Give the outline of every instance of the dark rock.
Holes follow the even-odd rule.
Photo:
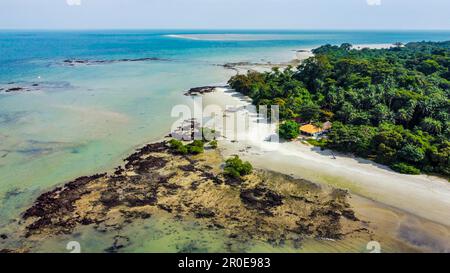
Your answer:
[[[313,204],[316,202],[307,199],[307,198],[302,196],[298,196],[290,195],[290,197],[297,200],[302,201],[308,204]]]
[[[122,209],[121,213],[126,217],[124,218],[131,219],[149,219],[151,216],[151,214],[143,211],[123,211]]]
[[[297,229],[293,231],[296,233],[304,235],[311,235],[313,234],[313,230],[314,226],[312,223],[309,223],[301,220],[296,222],[297,226]]]
[[[156,143],[147,145],[140,149],[136,152],[125,159],[126,165],[124,167],[128,169],[140,163],[141,159],[142,156],[149,153],[158,152],[164,152],[168,151],[168,148],[166,142],[159,142],[161,143]]]
[[[212,210],[206,208],[202,208],[195,212],[195,217],[198,218],[212,218],[216,215],[215,214]]]
[[[179,169],[185,172],[194,172],[198,170],[194,167],[196,166],[190,165],[186,165],[184,166],[180,166]]]
[[[67,59],[63,61],[63,64],[71,66],[80,65],[90,65],[109,64],[125,62],[136,62],[157,61],[172,61],[169,59],[160,58],[152,57],[148,57],[146,58],[137,58],[133,59],[129,58],[120,59],[112,60],[87,60],[71,59]]]
[[[173,209],[169,206],[164,204],[159,204],[157,205],[159,209],[166,211],[170,213],[172,213]]]
[[[205,94],[214,92],[216,88],[220,87],[218,86],[205,86],[201,87],[198,87],[192,88],[184,94],[187,96],[196,96]]]
[[[107,252],[110,253],[115,253],[124,248],[130,245],[131,245],[130,240],[128,237],[118,235],[114,237],[114,241],[112,246],[104,250]]]
[[[258,210],[265,213],[269,215],[271,214],[269,210],[272,208],[282,205],[282,196],[266,188],[258,187],[253,189],[246,189],[241,191],[240,198],[247,208],[252,209]]]
[[[123,174],[125,170],[124,170],[122,166],[120,166],[116,168],[114,174],[118,176]]]
[[[77,224],[77,218],[70,218],[70,221],[65,218],[75,210],[74,203],[84,195],[90,193],[86,186],[89,182],[106,176],[106,174],[98,174],[90,177],[81,177],[67,184],[63,187],[59,187],[49,192],[42,194],[37,200],[34,205],[23,214],[23,219],[27,219],[33,217],[37,217],[38,219],[27,227],[27,232],[26,236],[28,237],[35,231],[45,228],[55,228],[55,232],[58,233],[69,234]]]
[[[12,87],[14,88],[10,88],[5,91],[6,92],[16,92],[24,90],[24,88],[20,87]]]
[[[80,222],[80,224],[87,226],[88,225],[94,224],[95,222],[94,220],[87,218],[83,218]]]
[[[123,203],[120,199],[120,198],[119,194],[115,191],[111,190],[106,190],[108,191],[103,192],[100,198],[100,201],[105,207],[109,208],[118,206],[122,204]]]
[[[138,164],[135,167],[136,172],[140,174],[145,173],[147,173],[152,170],[155,170],[163,168],[167,163],[168,161],[161,158],[150,156],[148,156],[148,157],[144,159],[140,159]]]
[[[355,216],[355,212],[354,211],[350,209],[347,209],[342,211],[342,216],[343,216],[348,219],[354,221],[359,221],[359,219]]]

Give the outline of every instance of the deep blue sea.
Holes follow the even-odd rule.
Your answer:
[[[388,44],[397,42],[450,40],[450,31],[266,31],[206,31],[184,30],[145,31],[141,30],[106,31],[15,31],[1,30],[0,35],[0,89],[20,87],[31,91],[0,93],[0,229],[7,229],[10,222],[42,192],[76,177],[106,170],[121,163],[121,159],[141,144],[159,139],[168,132],[173,121],[170,113],[173,105],[187,103],[183,93],[191,87],[225,83],[235,72],[219,66],[229,62],[288,62],[294,58],[297,50],[313,48],[325,44]],[[142,245],[134,249],[142,251],[175,251],[170,244],[172,237],[163,239],[155,238],[157,244]],[[217,243],[211,243],[205,251],[220,251],[222,246]],[[101,250],[101,243],[92,243],[91,251]],[[42,249],[59,251],[54,244],[50,244]],[[211,235],[211,242],[217,242],[216,235]]]
[[[47,68],[55,62],[68,58],[89,59],[105,59],[151,57],[172,58],[181,61],[208,61],[220,60],[221,57],[242,58],[239,54],[268,49],[279,48],[294,48],[313,47],[328,43],[333,44],[340,44],[346,42],[354,44],[373,44],[418,41],[440,41],[450,39],[450,31],[405,31],[401,32],[389,31],[248,31],[194,31],[190,30],[178,31],[134,31],[130,30],[118,31],[0,31],[0,82],[32,77],[43,68]],[[179,39],[168,37],[166,35],[196,35],[197,39]]]

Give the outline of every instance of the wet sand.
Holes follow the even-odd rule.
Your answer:
[[[236,154],[252,163],[255,167],[287,174],[321,184],[349,190],[355,198],[354,204],[356,212],[375,222],[381,236],[391,237],[412,246],[421,248],[425,251],[445,252],[450,250],[449,230],[450,224],[450,183],[444,179],[425,175],[413,176],[398,174],[386,167],[364,159],[354,157],[321,150],[299,142],[270,143],[265,140],[273,133],[274,128],[264,123],[256,123],[256,117],[249,115],[248,120],[251,125],[248,131],[238,133],[234,135],[237,139],[228,138],[221,141],[221,146],[226,156]],[[232,113],[228,112],[224,120],[228,123],[235,119],[235,115],[247,116],[242,108],[250,103],[249,99],[231,90],[217,89],[215,93],[207,94],[203,97],[203,105],[218,105],[224,108],[233,105],[238,111]]]

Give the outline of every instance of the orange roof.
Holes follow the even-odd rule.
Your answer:
[[[323,129],[312,124],[308,124],[300,127],[300,131],[303,132],[310,134],[314,134],[319,133],[323,131]]]

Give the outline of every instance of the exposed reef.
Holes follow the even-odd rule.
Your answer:
[[[11,82],[4,84],[0,84],[0,93],[13,93],[28,92],[44,90],[55,90],[59,89],[59,90],[63,89],[66,90],[74,87],[70,83],[66,82],[57,82],[41,81],[38,82]]]
[[[112,175],[98,174],[86,177],[82,177],[41,195],[30,208],[23,213],[21,226],[23,246],[13,250],[7,248],[3,251],[23,251],[27,247],[31,250],[32,244],[54,236],[73,233],[77,227],[90,225],[100,232],[120,231],[124,226],[135,221],[143,221],[156,215],[167,214],[175,219],[195,221],[203,226],[223,230],[231,239],[240,241],[257,240],[271,243],[275,245],[290,242],[300,247],[302,240],[309,237],[339,240],[347,236],[365,236],[369,238],[371,234],[366,225],[357,218],[347,201],[348,193],[341,190],[323,188],[308,181],[273,172],[258,170],[238,181],[228,179],[222,172],[223,159],[217,150],[208,150],[201,154],[193,156],[173,154],[165,141],[147,145],[125,159],[124,166],[117,167]],[[124,249],[131,244],[129,238],[117,236],[105,252],[116,252]]]
[[[141,58],[131,59],[127,58],[114,60],[97,60],[77,59],[67,59],[62,62],[63,65],[71,66],[82,65],[89,65],[110,64],[116,63],[133,62],[138,62],[159,61],[172,61],[169,59],[152,57],[148,57],[146,58]]]

